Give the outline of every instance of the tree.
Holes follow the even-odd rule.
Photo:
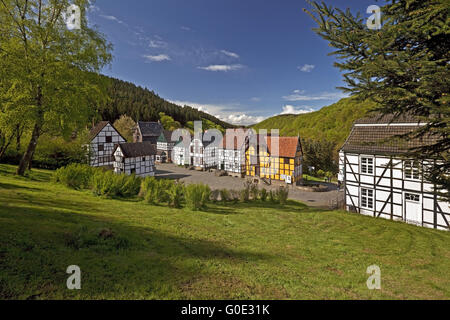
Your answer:
[[[433,136],[437,142],[428,146],[412,149],[408,155],[424,160],[435,159],[435,163],[426,173],[426,178],[435,184],[448,191],[443,197],[450,199],[450,145],[449,130],[450,114],[448,89],[450,85],[449,69],[450,43],[448,39],[449,27],[448,8],[448,0],[417,0],[399,1],[389,0],[382,8],[383,25],[380,31],[367,28],[360,13],[354,15],[347,9],[346,11],[329,7],[325,3],[310,2],[312,9],[306,10],[319,26],[313,30],[330,44],[336,50],[330,54],[337,55],[338,61],[334,64],[342,71],[347,86],[342,89],[362,99],[370,99],[376,102],[380,113],[397,115],[412,114],[428,124],[402,138]]]
[[[159,115],[161,124],[163,125],[164,129],[168,130],[173,131],[177,129],[181,128],[181,124],[173,119],[171,116],[169,116],[162,112],[160,112]]]
[[[131,117],[124,115],[122,115],[119,119],[114,122],[114,126],[125,139],[129,142],[133,141],[133,135],[134,129],[136,126],[136,124]]]
[[[93,105],[106,99],[106,83],[97,74],[111,59],[111,46],[100,33],[88,26],[86,12],[91,3],[87,0],[74,0],[80,11],[80,29],[68,30],[65,18],[71,2],[64,0],[0,0],[0,68],[5,76],[0,87],[0,101],[10,105],[9,113],[15,112],[31,123],[31,138],[16,173],[23,176],[30,164],[40,137],[44,132],[61,134],[68,137],[75,129],[83,126],[92,115],[94,110]],[[20,108],[23,112],[17,113]]]

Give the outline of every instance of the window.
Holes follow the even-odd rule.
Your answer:
[[[419,161],[415,161],[409,160],[411,161],[405,161],[404,164],[404,178],[410,180],[420,180],[420,165]]]
[[[106,136],[106,143],[112,143],[112,136]]]
[[[374,190],[369,189],[361,188],[361,207],[367,209],[373,209],[374,207]]]
[[[104,151],[104,145],[103,144],[99,144],[98,147],[98,151]]]
[[[373,175],[374,173],[374,160],[373,158],[363,157],[361,159],[361,172],[362,174],[366,174]]]
[[[417,194],[405,193],[405,199],[406,201],[415,202],[419,203],[420,201],[420,195]]]
[[[146,161],[146,157],[144,157],[143,156],[142,161]]]

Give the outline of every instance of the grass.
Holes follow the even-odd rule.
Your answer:
[[[26,178],[14,177],[12,166],[0,165],[0,299],[450,299],[450,233],[346,213],[315,210],[292,200],[283,208],[261,203],[230,205],[210,205],[208,211],[202,212],[148,205],[136,200],[109,200],[97,197],[88,192],[75,191],[49,182],[51,172],[35,170]],[[82,273],[82,290],[69,291],[66,287],[66,270],[69,265],[79,265]],[[381,266],[382,290],[367,290],[367,267],[374,264]],[[110,237],[100,237],[106,230]]]

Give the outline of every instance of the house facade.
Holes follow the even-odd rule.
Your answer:
[[[109,121],[102,121],[95,126],[90,132],[89,157],[89,162],[90,166],[96,167],[107,166],[112,166],[114,161],[113,156],[114,148],[117,144],[126,142],[126,139],[120,135],[120,134]]]
[[[246,159],[245,163],[246,175],[253,177],[257,176],[266,179],[284,182],[288,184],[299,184],[302,180],[302,172],[303,154],[300,137],[279,137],[258,135],[258,145],[250,143],[246,153]]]
[[[138,122],[135,129],[133,137],[133,141],[136,143],[141,142],[150,142],[156,145],[157,145],[157,143],[158,139],[163,132],[163,127],[161,123],[159,122],[148,122],[138,121]]]
[[[172,162],[172,157],[173,149],[175,144],[172,140],[172,132],[167,130],[163,130],[163,132],[162,132],[157,140],[157,148],[156,161],[157,163],[161,163]]]
[[[134,174],[141,177],[154,176],[156,172],[155,165],[155,161],[156,149],[155,145],[150,142],[143,142],[141,143],[124,143],[117,145],[114,151],[114,172],[118,174],[125,174],[129,175]]]
[[[433,160],[421,162],[416,159],[408,158],[407,153],[411,148],[433,144],[435,141],[433,137],[427,135],[421,138],[399,139],[399,135],[407,134],[414,131],[423,124],[413,117],[405,116],[398,118],[391,116],[373,116],[355,122],[350,135],[340,151],[340,165],[339,180],[345,184],[345,205],[347,210],[369,216],[401,221],[430,228],[445,230],[450,230],[450,204],[441,200],[434,192],[434,186],[424,178],[424,173]]]
[[[172,161],[177,165],[181,166],[190,165],[190,158],[189,145],[184,145],[188,143],[185,143],[184,141],[180,141],[174,145],[172,156]]]
[[[218,169],[226,171],[229,175],[241,177],[245,177],[245,154],[248,144],[248,133],[246,130],[241,138],[238,133],[232,134],[230,130],[227,130],[227,134],[224,136],[219,148],[218,149]],[[242,135],[242,131],[240,134]]]

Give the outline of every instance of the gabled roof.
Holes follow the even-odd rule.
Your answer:
[[[100,122],[90,130],[90,140],[93,140],[108,124],[122,137],[124,141],[127,141],[113,125],[108,121],[102,121]]]
[[[109,123],[108,121],[101,121],[90,130],[90,138],[91,140],[95,138]]]
[[[400,137],[419,129],[422,124],[418,118],[410,115],[406,115],[399,117],[392,115],[381,116],[377,115],[358,120],[355,123],[349,136],[341,149],[344,152],[348,152],[372,154],[384,154],[397,155],[406,153],[412,149],[433,144],[437,142],[437,136],[426,135],[418,138],[409,138],[407,139]]]
[[[124,143],[117,145],[115,150],[114,151],[114,152],[120,147],[124,156],[127,157],[141,157],[155,155],[157,154],[156,146],[150,142],[144,142],[140,143]]]
[[[163,131],[164,130],[162,125],[158,122],[146,122],[138,121],[137,125],[139,129],[142,136],[159,137]]]
[[[267,149],[270,154],[274,154],[276,150],[273,150],[276,144],[276,139],[278,139],[278,146],[279,150],[278,155],[279,157],[294,158],[296,157],[297,151],[300,147],[301,150],[301,143],[299,137],[283,137],[261,136],[259,134],[258,138],[259,148],[267,146]],[[260,141],[260,137],[262,138],[263,141]]]
[[[164,129],[158,138],[157,142],[159,142],[168,143],[173,142],[172,139],[172,131],[165,130]]]

